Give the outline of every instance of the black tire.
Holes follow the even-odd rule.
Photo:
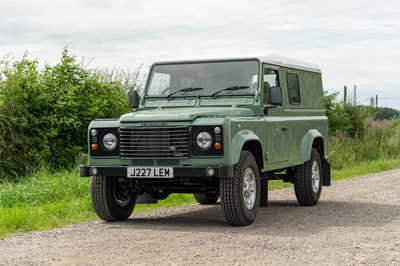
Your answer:
[[[195,198],[197,202],[204,205],[213,204],[217,202],[219,198],[219,194],[215,194],[205,193],[203,194],[194,194],[194,198]]]
[[[260,196],[260,181],[259,170],[255,159],[251,152],[242,150],[239,161],[234,168],[234,178],[221,178],[220,183],[221,205],[227,220],[231,225],[238,226],[243,226],[252,224],[256,217],[258,206],[259,208]],[[254,200],[248,201],[251,196],[245,197],[244,191],[250,193],[247,195],[254,195],[249,190],[245,191],[245,174],[252,173],[254,180],[252,184],[253,189],[250,189],[255,192],[255,194]],[[247,206],[245,201],[248,203],[253,202],[252,206]],[[247,186],[250,184],[246,182]]]
[[[118,182],[116,177],[94,176],[92,179],[92,185],[91,189],[92,203],[96,213],[100,219],[110,222],[114,221],[118,221],[127,220],[132,213],[136,203],[137,195],[132,195],[129,190],[126,183],[122,182]]]
[[[319,200],[322,188],[323,173],[321,160],[317,150],[313,147],[310,160],[301,165],[294,168],[294,188],[297,200],[300,205],[305,206],[313,206],[317,204]]]

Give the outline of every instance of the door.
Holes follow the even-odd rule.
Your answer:
[[[280,106],[269,109],[268,114],[264,115],[264,119],[266,127],[266,133],[264,141],[266,149],[266,156],[267,164],[276,164],[286,162],[288,161],[288,148],[289,142],[287,122],[283,108]],[[262,84],[261,88],[262,92],[263,105],[266,106],[270,103],[270,88],[274,86],[280,86],[279,79],[279,74],[276,66],[272,66],[264,65],[263,70]]]

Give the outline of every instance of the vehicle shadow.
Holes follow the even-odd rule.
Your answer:
[[[182,231],[229,232],[252,234],[257,234],[260,229],[263,229],[263,234],[278,235],[306,234],[332,227],[377,227],[390,222],[396,219],[400,216],[400,206],[384,204],[360,202],[328,201],[320,201],[317,206],[309,207],[299,206],[296,201],[288,201],[270,201],[267,208],[259,208],[256,221],[250,227],[233,227],[228,224],[225,219],[221,208],[218,204],[211,206],[200,206],[201,209],[162,217],[135,217],[134,215],[127,221],[115,223],[105,223],[105,225],[115,228],[131,228],[134,230],[159,230]]]

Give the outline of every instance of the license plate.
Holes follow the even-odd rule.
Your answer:
[[[173,178],[174,176],[172,167],[128,167],[127,170],[127,177],[130,178]]]

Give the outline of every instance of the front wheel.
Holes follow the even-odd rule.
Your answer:
[[[132,212],[135,206],[137,198],[137,195],[132,193],[131,192],[127,183],[125,182],[119,182],[118,178],[114,177],[100,176],[92,176],[92,182],[91,193],[93,206],[98,217],[106,221],[120,221],[128,219]]]
[[[299,166],[296,166],[294,170],[294,187],[297,200],[300,205],[305,206],[313,206],[317,204],[319,200],[322,188],[322,182],[323,178],[322,173],[322,165],[320,157],[316,149],[313,147],[310,160]]]
[[[251,152],[242,150],[239,162],[235,165],[233,178],[221,178],[220,182],[221,204],[226,218],[231,225],[238,226],[243,226],[252,224],[255,219],[260,200],[260,181],[259,170],[255,159]]]

